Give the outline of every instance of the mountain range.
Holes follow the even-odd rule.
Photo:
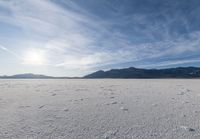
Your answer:
[[[43,75],[37,74],[27,73],[25,74],[18,74],[10,76],[5,76],[7,75],[1,76],[0,75],[0,79],[72,79],[73,78],[74,79],[79,77],[56,77]]]
[[[106,71],[100,70],[96,72],[89,74],[83,77],[56,77],[30,73],[24,74],[20,74],[9,76],[0,76],[0,79],[82,79],[103,78],[146,78],[200,78],[200,67],[182,67],[163,69],[145,69],[139,68],[132,67],[128,68],[118,69],[113,69]]]
[[[112,69],[108,71],[105,71],[101,70],[88,75],[84,76],[84,78],[200,78],[200,68],[198,67],[180,67],[176,68],[160,69],[146,69],[130,67],[131,68],[117,69]]]

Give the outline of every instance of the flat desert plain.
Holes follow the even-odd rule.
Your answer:
[[[0,80],[0,139],[200,139],[200,80],[190,79],[80,79],[58,80],[31,80]]]

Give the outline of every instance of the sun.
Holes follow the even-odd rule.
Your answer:
[[[23,60],[24,61],[23,64],[32,65],[44,65],[46,61],[45,56],[45,54],[43,50],[37,49],[29,49],[31,50],[27,50],[25,53]]]

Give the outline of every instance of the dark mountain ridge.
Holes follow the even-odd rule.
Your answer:
[[[84,78],[200,78],[200,68],[198,67],[180,67],[176,68],[160,69],[146,69],[130,67],[131,68],[117,69],[112,69],[108,71],[105,71],[101,70],[88,75],[84,76]]]

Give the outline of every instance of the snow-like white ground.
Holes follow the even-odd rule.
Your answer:
[[[106,79],[91,79],[83,80],[76,79],[72,80],[0,80],[0,139],[200,139],[200,80],[158,79],[140,80]]]

